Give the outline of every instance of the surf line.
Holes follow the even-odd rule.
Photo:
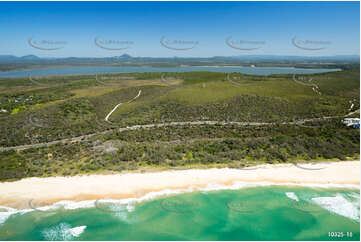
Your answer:
[[[108,114],[105,118],[105,121],[110,122],[109,120],[108,120],[112,113],[122,104],[124,103],[120,103],[116,105]],[[141,93],[141,90],[139,90],[138,94],[134,98],[127,102],[125,103],[129,103],[133,101],[139,97]]]

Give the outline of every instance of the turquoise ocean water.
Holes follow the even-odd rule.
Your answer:
[[[29,209],[18,211],[4,207],[0,207],[0,240],[150,240],[299,240],[360,240],[360,193],[358,189],[340,188],[324,188],[293,186],[259,186],[230,190],[207,190],[169,195],[169,191],[160,196],[153,197],[148,195],[144,199],[106,200],[76,202],[64,202],[48,207],[38,207],[35,200],[29,201]]]

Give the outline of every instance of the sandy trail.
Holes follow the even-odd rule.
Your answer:
[[[108,120],[111,115],[119,106],[123,104],[124,103],[120,103],[118,104],[109,112],[105,118],[105,121],[109,122],[109,120]],[[133,101],[139,97],[141,93],[141,89],[136,96],[129,101],[125,103],[129,103]]]
[[[311,89],[316,93],[320,95],[321,95],[321,93],[319,89],[319,86],[313,83],[311,83],[312,79],[312,78],[308,80],[310,83],[310,84],[302,82],[303,81],[299,81],[296,79],[296,75],[294,73],[293,77],[293,81],[294,81],[299,84],[304,86],[308,86],[313,88]]]

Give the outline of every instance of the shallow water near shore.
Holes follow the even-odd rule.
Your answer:
[[[292,186],[258,186],[234,190],[202,191],[166,196],[162,196],[140,202],[135,202],[131,200],[99,200],[91,203],[84,203],[83,208],[69,209],[62,208],[26,210],[22,213],[14,213],[4,220],[0,226],[0,240],[360,240],[360,193],[358,189],[338,188],[324,188]],[[343,236],[338,235],[333,232],[342,232]]]

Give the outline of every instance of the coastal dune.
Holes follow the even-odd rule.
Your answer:
[[[85,200],[108,199],[138,198],[146,195],[152,192],[158,192],[166,190],[189,190],[193,191],[205,189],[211,185],[215,189],[225,188],[225,186],[231,186],[238,182],[245,186],[274,184],[283,185],[328,186],[341,186],[360,187],[360,161],[349,161],[347,162],[334,162],[296,165],[292,164],[268,165],[261,165],[248,170],[246,169],[235,169],[225,168],[178,170],[172,170],[160,172],[138,173],[131,173],[104,175],[88,175],[68,177],[28,178],[13,182],[4,182],[0,183],[0,205],[16,208],[28,208],[29,201],[35,201],[39,203],[54,203],[63,200],[81,201]]]

